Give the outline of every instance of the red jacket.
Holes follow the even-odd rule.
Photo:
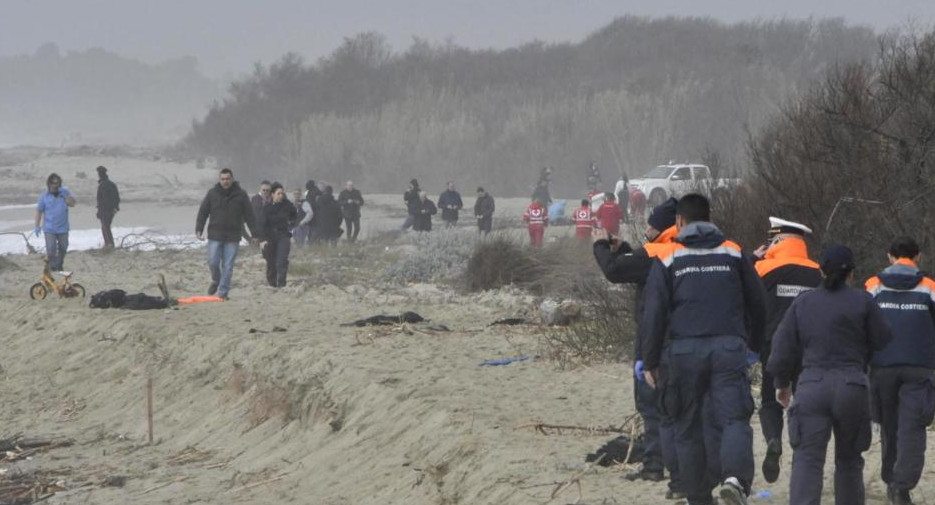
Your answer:
[[[530,227],[537,226],[544,227],[548,225],[548,211],[537,202],[532,202],[526,209],[523,216],[523,221],[527,223]]]
[[[585,229],[589,230],[597,225],[597,222],[589,206],[582,206],[574,211],[572,218],[577,230]]]
[[[600,227],[615,235],[619,233],[620,226],[623,216],[623,212],[619,205],[612,201],[605,201],[598,209],[596,212],[596,217],[599,222]]]

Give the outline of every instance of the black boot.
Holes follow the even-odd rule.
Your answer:
[[[889,488],[888,493],[890,499],[890,503],[894,505],[913,505],[913,503],[909,490],[904,490]]]
[[[762,472],[765,480],[769,483],[773,483],[777,481],[780,473],[780,459],[782,452],[782,445],[780,440],[776,439],[770,439],[767,446],[767,451],[762,464]]]

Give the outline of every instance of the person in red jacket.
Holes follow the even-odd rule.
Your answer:
[[[604,203],[600,206],[596,212],[596,217],[600,228],[604,229],[611,235],[618,236],[623,215],[622,209],[617,205],[615,196],[610,192],[606,192]]]
[[[531,242],[531,248],[536,249],[541,248],[543,240],[545,229],[548,225],[548,211],[538,199],[534,199],[524,212],[523,219],[527,226]]]
[[[597,222],[592,213],[589,199],[582,199],[580,207],[574,211],[572,219],[575,224],[576,232],[576,238],[581,242],[585,243],[589,242],[592,231],[596,226]]]
[[[645,217],[645,212],[647,200],[645,193],[635,187],[630,192],[629,204],[631,216],[636,216],[642,219]]]

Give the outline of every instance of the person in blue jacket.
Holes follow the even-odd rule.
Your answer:
[[[651,386],[659,389],[660,410],[672,423],[682,484],[690,505],[705,505],[713,503],[712,491],[718,486],[722,505],[746,505],[754,476],[753,434],[750,422],[754,407],[747,370],[747,349],[760,352],[767,313],[765,291],[756,272],[737,244],[728,240],[710,220],[710,203],[701,194],[687,194],[678,201],[676,212],[677,238],[659,254],[650,271],[644,292],[644,305],[640,336],[645,378]],[[713,424],[707,421],[706,409],[710,411]]]
[[[871,413],[874,420],[881,425],[882,445],[882,479],[887,485],[887,493],[890,503],[898,505],[912,504],[910,492],[918,483],[923,471],[926,446],[926,429],[935,417],[935,316],[935,282],[919,270],[920,250],[918,243],[910,237],[904,236],[894,240],[888,252],[890,266],[866,282],[866,288],[882,311],[893,330],[893,342],[872,356],[870,377],[871,387]]]
[[[46,179],[47,190],[40,194],[37,202],[34,233],[37,237],[45,233],[46,248],[50,269],[54,271],[61,271],[64,267],[64,259],[68,248],[69,228],[69,208],[73,207],[77,202],[68,189],[62,186],[62,179],[58,174],[52,173]]]
[[[833,433],[835,440],[834,487],[835,503],[841,505],[864,505],[865,499],[862,453],[870,447],[872,434],[871,429],[869,385],[866,369],[871,355],[884,349],[892,339],[891,330],[882,311],[867,293],[847,286],[856,266],[852,251],[845,246],[833,245],[825,249],[820,260],[823,283],[819,288],[800,294],[785,313],[774,335],[767,370],[773,375],[777,401],[788,410],[788,434],[793,453],[789,503],[797,505],[817,505],[821,503],[823,471],[828,443]],[[792,400],[791,381],[797,370],[801,370]]]

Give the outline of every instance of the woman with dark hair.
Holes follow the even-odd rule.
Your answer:
[[[259,225],[261,246],[267,265],[267,280],[270,286],[277,287],[282,287],[286,285],[286,280],[291,246],[292,230],[296,224],[298,215],[295,205],[287,199],[282,183],[274,182],[270,187],[272,197],[271,202],[262,207]]]
[[[885,348],[892,338],[891,330],[881,310],[866,292],[848,286],[856,266],[852,250],[835,244],[824,251],[820,264],[823,281],[820,287],[799,295],[784,315],[772,339],[772,350],[766,369],[774,378],[777,401],[788,410],[788,428],[793,457],[789,502],[798,505],[818,505],[821,501],[823,470],[828,442],[833,433],[835,440],[835,504],[863,505],[865,501],[862,453],[870,447],[872,433],[867,366],[873,354]],[[792,400],[791,384],[796,370],[801,370]]]

